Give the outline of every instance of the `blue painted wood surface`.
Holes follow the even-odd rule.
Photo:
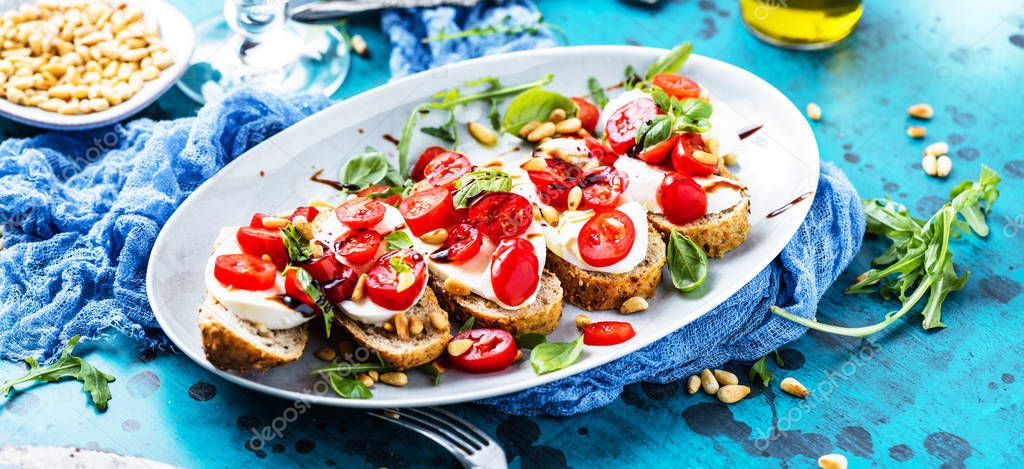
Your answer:
[[[923,332],[913,317],[866,341],[813,333],[783,348],[786,369],[776,375],[796,377],[815,392],[806,402],[757,386],[751,398],[728,407],[705,395],[687,396],[681,383],[631,385],[616,403],[585,415],[566,418],[504,416],[480,406],[464,405],[452,409],[499,438],[515,467],[586,467],[624,463],[654,467],[726,467],[730,465],[809,467],[818,455],[838,451],[850,457],[852,467],[995,466],[1014,464],[1024,451],[1024,395],[1016,379],[1024,379],[1022,307],[1024,216],[1021,190],[1024,168],[1020,111],[1024,108],[1024,9],[1016,2],[868,1],[863,19],[851,39],[838,48],[810,54],[767,47],[749,35],[737,19],[737,1],[665,1],[651,9],[615,0],[567,2],[540,1],[541,10],[565,31],[572,44],[637,44],[665,47],[690,39],[700,53],[744,67],[775,85],[800,107],[812,100],[823,107],[825,118],[814,126],[823,159],[843,167],[863,197],[892,196],[923,216],[935,211],[958,180],[976,177],[983,162],[1003,174],[1003,195],[990,219],[994,232],[988,239],[955,242],[956,263],[972,272],[966,288],[951,297],[944,307],[946,330]],[[30,444],[68,445],[109,450],[188,467],[292,464],[351,467],[454,466],[455,461],[423,438],[344,410],[315,408],[296,416],[286,401],[265,397],[222,381],[178,354],[140,354],[130,342],[115,339],[90,345],[90,359],[118,376],[109,412],[100,415],[85,405],[77,383],[37,386],[0,405],[0,446]],[[876,321],[888,307],[875,298],[841,294],[883,246],[872,241],[823,300],[819,318],[856,326]],[[352,29],[367,38],[373,54],[370,60],[355,58],[349,79],[337,97],[349,96],[387,81],[387,47],[373,17],[355,22]],[[948,181],[925,177],[917,167],[924,144],[935,139],[950,142],[955,167]],[[905,137],[906,105],[924,101],[936,108],[925,143]],[[167,118],[192,114],[196,108],[175,90],[145,111],[144,117]],[[218,12],[218,2],[176,1],[194,20]],[[283,431],[256,450],[246,446],[254,431],[269,426]],[[36,131],[2,121],[3,137],[30,135]],[[0,363],[0,377],[17,374],[18,366]]]

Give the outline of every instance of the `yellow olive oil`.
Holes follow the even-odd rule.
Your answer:
[[[767,42],[784,47],[803,49],[815,49],[828,47],[835,44],[850,34],[863,13],[862,0],[740,0],[742,18],[754,34]]]

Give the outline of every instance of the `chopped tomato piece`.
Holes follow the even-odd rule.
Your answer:
[[[285,289],[286,295],[312,309],[306,313],[323,314],[322,309],[313,300],[303,288],[298,279],[296,270],[289,270],[285,276]],[[293,304],[289,304],[292,308],[302,312],[301,307],[297,307]]]
[[[270,216],[270,215],[263,213],[255,213],[252,217],[249,226],[255,228],[265,228],[263,224],[263,218]]]
[[[288,262],[288,256],[279,230],[261,228],[245,227],[241,227],[237,233],[236,238],[243,252],[260,258],[264,255],[268,255],[272,260],[278,270],[283,270]]]
[[[700,94],[701,88],[695,81],[677,74],[663,73],[655,75],[653,79],[653,84],[663,90],[669,95],[678,99],[697,98]]]
[[[584,328],[583,334],[584,340],[584,344],[595,346],[604,346],[620,344],[635,336],[635,332],[630,323],[617,321],[603,321],[592,323]]]
[[[390,252],[378,259],[368,273],[366,281],[366,291],[370,300],[384,308],[396,311],[404,311],[413,306],[419,298],[426,281],[426,263],[424,258],[419,252],[409,249],[403,249]],[[413,275],[413,283],[399,292],[399,278],[402,272],[398,272],[391,262],[392,258],[402,259],[402,270]]]
[[[456,214],[450,191],[442,187],[435,187],[413,193],[399,204],[399,210],[402,214],[408,226],[415,236],[420,236],[435,229],[445,227],[454,222]]]
[[[676,147],[679,137],[677,134],[672,134],[669,138],[662,142],[656,144],[640,152],[638,158],[652,165],[658,165],[665,161]]]
[[[600,112],[596,106],[587,100],[581,97],[575,97],[571,98],[578,106],[578,112],[577,117],[581,120],[582,128],[586,130],[590,133],[594,133],[599,120]]]
[[[470,348],[465,352],[457,356],[450,356],[449,360],[452,366],[460,370],[471,373],[485,373],[503,370],[513,364],[518,353],[514,338],[509,332],[499,329],[470,329],[454,336],[452,340],[459,340],[466,339],[472,341]]]
[[[698,177],[710,175],[715,171],[717,165],[710,165],[702,163],[693,157],[694,151],[707,151],[703,138],[700,134],[694,133],[685,133],[680,136],[676,145],[673,151],[671,159],[673,168],[680,173],[686,174],[692,177]]]
[[[361,265],[371,261],[375,256],[378,251],[382,238],[381,234],[375,231],[369,230],[358,230],[350,233],[343,239],[337,240],[335,247],[338,253],[348,261],[354,265]]]
[[[295,218],[300,215],[306,218],[306,220],[311,222],[318,216],[319,212],[317,208],[310,206],[304,206],[296,209],[293,213],[288,219],[294,221]]]
[[[627,176],[613,167],[605,167],[592,168],[586,172],[578,185],[582,188],[584,207],[599,210],[613,209],[619,205],[621,195],[627,189],[629,181]]]
[[[424,150],[416,161],[411,174],[411,178],[415,181],[421,181],[424,177],[424,170],[429,163],[436,157],[448,151],[444,148],[439,146],[431,146]]]
[[[473,258],[480,250],[482,243],[482,237],[479,231],[474,225],[467,223],[460,223],[449,230],[448,237],[441,248],[430,255],[431,259],[441,262],[451,262],[464,260]]]
[[[531,297],[536,290],[540,280],[539,262],[533,244],[523,238],[509,237],[501,240],[494,252],[490,268],[492,287],[497,298],[503,303],[510,306],[519,306]]]
[[[625,154],[630,148],[634,146],[637,133],[642,124],[660,112],[652,98],[645,96],[631,101],[620,108],[612,112],[606,124],[605,136],[612,149],[618,154]]]
[[[469,221],[475,225],[479,231],[493,239],[517,236],[527,231],[533,221],[533,208],[529,200],[518,194],[506,192],[490,192],[477,199],[469,208]]]
[[[582,175],[582,169],[560,158],[546,158],[547,165],[545,169],[537,171],[527,171],[531,181],[536,187],[540,200],[545,204],[554,206],[560,209],[565,209],[569,191],[578,184]]]
[[[589,136],[583,137],[589,152],[602,163],[606,165],[613,165],[618,157],[610,147],[593,137]]]
[[[703,188],[689,177],[680,173],[670,173],[665,175],[657,193],[657,202],[661,207],[667,219],[674,224],[681,225],[691,222],[705,215],[707,211],[707,197]]]
[[[426,181],[431,185],[437,187],[445,187],[449,189],[453,189],[455,181],[472,170],[472,166],[468,158],[460,153],[452,152],[445,152],[435,157],[424,169],[424,176]]]
[[[598,213],[584,224],[580,231],[577,241],[577,245],[583,261],[594,267],[605,267],[620,261],[626,257],[632,248],[636,234],[635,227],[631,219],[624,213],[618,210],[611,210]]]
[[[334,212],[340,222],[353,229],[361,229],[370,228],[378,224],[384,217],[386,210],[385,205],[380,201],[363,197],[355,197],[344,202],[335,208]]]
[[[274,286],[276,274],[276,269],[273,263],[266,261],[259,257],[248,254],[231,254],[218,256],[215,260],[214,277],[222,283],[239,289],[257,291],[266,290]]]
[[[322,287],[329,301],[336,304],[350,298],[359,277],[354,269],[340,262],[332,255],[327,255],[318,259],[302,263],[300,267],[304,268]]]

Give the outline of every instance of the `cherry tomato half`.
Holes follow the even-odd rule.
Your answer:
[[[304,268],[322,287],[329,301],[336,304],[350,298],[359,277],[354,269],[340,262],[332,255],[327,255],[320,258],[302,263],[300,267]]]
[[[424,176],[426,181],[431,185],[437,187],[445,187],[452,190],[455,181],[472,170],[472,166],[468,158],[460,153],[452,152],[445,152],[435,157],[424,169]]]
[[[403,249],[390,252],[378,259],[368,273],[366,281],[366,292],[370,300],[384,308],[396,311],[403,311],[414,305],[418,299],[426,281],[426,263],[424,258],[419,252],[409,249]],[[399,273],[391,264],[391,259],[396,257],[401,258],[414,277],[413,284],[401,291],[397,290]]]
[[[343,239],[336,240],[335,248],[340,255],[353,265],[361,265],[371,261],[376,254],[380,245],[382,238],[381,234],[375,231],[369,230],[358,230],[350,233]]]
[[[600,112],[596,106],[587,100],[581,97],[574,97],[570,99],[578,105],[578,112],[577,117],[582,121],[582,128],[591,133],[595,132],[599,119]]]
[[[618,157],[611,148],[595,138],[591,136],[584,136],[583,138],[588,149],[594,157],[598,159],[602,163],[608,165],[613,165]]]
[[[469,207],[468,221],[475,225],[480,232],[494,239],[517,236],[527,231],[533,221],[533,208],[529,200],[518,194],[506,192],[490,192],[479,198]]]
[[[496,297],[503,303],[510,306],[517,306],[528,300],[536,290],[540,280],[539,262],[533,244],[523,238],[512,237],[501,240],[494,252],[490,269],[492,286]]]
[[[669,95],[678,99],[696,98],[700,95],[701,89],[699,85],[694,81],[688,78],[676,74],[664,73],[655,75],[653,79],[653,84],[663,90]]]
[[[420,236],[435,229],[445,227],[454,222],[456,214],[450,191],[442,187],[435,187],[413,193],[399,204],[399,210],[402,214],[408,227],[416,236]]]
[[[458,356],[449,357],[451,365],[457,369],[471,373],[485,373],[503,370],[515,362],[518,351],[514,338],[509,332],[499,329],[470,329],[454,336],[452,340],[458,340],[467,339],[472,341],[470,348],[464,353]]]
[[[679,135],[673,134],[669,138],[662,142],[656,144],[640,152],[638,158],[652,165],[658,165],[665,161],[676,147],[679,139]]]
[[[606,124],[605,136],[611,147],[618,154],[624,154],[635,144],[635,140],[639,127],[650,118],[660,113],[652,98],[645,96],[631,101],[620,108],[612,112]]]
[[[288,262],[288,256],[279,230],[261,228],[245,227],[240,227],[236,235],[236,238],[243,252],[260,258],[264,255],[268,255],[272,260],[278,270],[283,270]]]
[[[444,148],[439,146],[431,146],[423,151],[417,160],[410,177],[415,181],[421,181],[424,177],[424,170],[429,163],[436,157],[448,151]]]
[[[302,303],[311,308],[311,311],[317,314],[322,314],[322,310],[320,308],[306,292],[302,287],[297,278],[297,270],[289,270],[285,276],[285,291],[288,296]],[[293,305],[293,309],[297,309]]]
[[[635,332],[630,323],[626,322],[612,321],[601,321],[592,323],[584,328],[583,334],[584,338],[584,345],[601,346],[615,345],[626,341],[635,336]]]
[[[335,208],[335,214],[340,222],[353,229],[359,229],[370,228],[378,224],[384,217],[386,210],[386,206],[380,201],[363,197],[355,197],[344,202]]]
[[[624,259],[632,248],[636,234],[635,227],[631,219],[623,212],[616,210],[610,210],[598,213],[584,224],[580,231],[577,241],[577,245],[583,261],[594,267],[606,267]]]
[[[373,194],[384,192],[390,189],[390,186],[384,185],[372,185],[357,192],[357,196],[362,197],[366,197]],[[376,198],[387,205],[396,206],[401,199],[401,194],[395,194],[382,198]]]
[[[613,167],[595,167],[586,172],[579,184],[582,189],[584,206],[597,210],[604,210],[614,208],[619,205],[620,197],[627,187],[629,182],[628,177]]]
[[[482,243],[482,237],[479,231],[474,225],[467,223],[460,223],[449,230],[448,237],[441,248],[430,255],[431,259],[441,262],[446,262],[459,261],[473,258],[480,250]]]
[[[265,228],[263,224],[263,218],[270,216],[270,215],[263,213],[255,213],[252,217],[248,226],[255,228]]]
[[[259,257],[248,254],[230,254],[218,256],[215,260],[214,277],[221,283],[245,290],[259,291],[271,288],[275,284],[276,269],[273,263],[266,261]]]
[[[693,156],[694,151],[708,151],[700,134],[692,133],[685,133],[679,137],[678,142],[673,151],[671,159],[672,165],[675,170],[681,173],[696,177],[706,176],[711,174],[716,170],[716,165],[707,165],[696,160]]]
[[[293,213],[288,219],[294,221],[295,218],[301,215],[306,218],[306,220],[311,222],[318,216],[319,212],[317,208],[310,206],[304,206],[296,209]]]
[[[681,225],[691,222],[705,215],[707,211],[707,197],[703,188],[689,177],[680,173],[670,173],[665,175],[657,193],[657,201],[667,219],[674,224]]]
[[[567,205],[567,199],[569,191],[578,184],[582,175],[582,169],[560,158],[546,158],[547,165],[545,169],[538,171],[529,171],[528,175],[536,188],[541,202],[563,210]]]

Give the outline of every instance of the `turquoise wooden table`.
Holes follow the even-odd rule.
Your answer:
[[[796,377],[815,392],[804,402],[772,389],[755,388],[752,397],[728,407],[705,395],[686,396],[683,383],[631,385],[612,406],[568,418],[506,416],[473,404],[452,408],[501,441],[513,467],[588,467],[618,463],[651,467],[813,466],[817,456],[837,451],[850,457],[852,467],[1010,466],[1024,455],[1024,323],[1020,320],[1024,274],[1024,206],[1021,202],[1024,167],[1020,81],[1024,74],[1024,7],[1017,2],[867,1],[865,15],[852,38],[837,49],[802,54],[766,46],[747,33],[737,18],[737,1],[668,0],[650,8],[613,0],[572,2],[540,1],[548,20],[562,27],[572,44],[636,44],[665,47],[690,39],[700,53],[744,67],[775,85],[799,106],[814,100],[824,109],[824,119],[814,125],[823,159],[841,166],[864,197],[891,196],[922,216],[933,213],[957,181],[976,177],[983,162],[1003,174],[1003,195],[990,219],[994,231],[988,239],[955,242],[954,250],[960,268],[972,271],[966,288],[946,301],[943,318],[949,329],[925,333],[913,317],[866,341],[812,333],[782,349],[786,369],[776,374]],[[290,403],[244,390],[208,373],[182,355],[142,353],[130,342],[115,339],[92,344],[90,358],[117,376],[109,411],[100,415],[87,406],[77,383],[37,386],[0,405],[0,445],[54,445],[101,449],[181,466],[302,465],[354,467],[454,466],[456,461],[424,438],[346,410],[314,408],[285,424],[281,434],[257,449],[247,444],[256,429],[280,424]],[[841,292],[883,247],[871,241],[822,302],[819,318],[852,326],[876,322],[887,308],[874,297],[848,296]],[[937,109],[926,139],[948,141],[955,168],[947,180],[926,177],[918,167],[923,143],[905,137],[906,106],[927,101]],[[372,16],[351,25],[370,43],[371,59],[354,58],[349,78],[337,97],[347,97],[387,81],[387,46]],[[175,90],[144,111],[144,117],[168,118],[192,114],[196,108]],[[218,12],[218,2],[179,0],[177,4],[195,20]],[[4,137],[35,134],[36,130],[1,122]],[[19,366],[3,363],[0,376],[19,374]],[[745,373],[745,364],[728,364],[729,368]]]

